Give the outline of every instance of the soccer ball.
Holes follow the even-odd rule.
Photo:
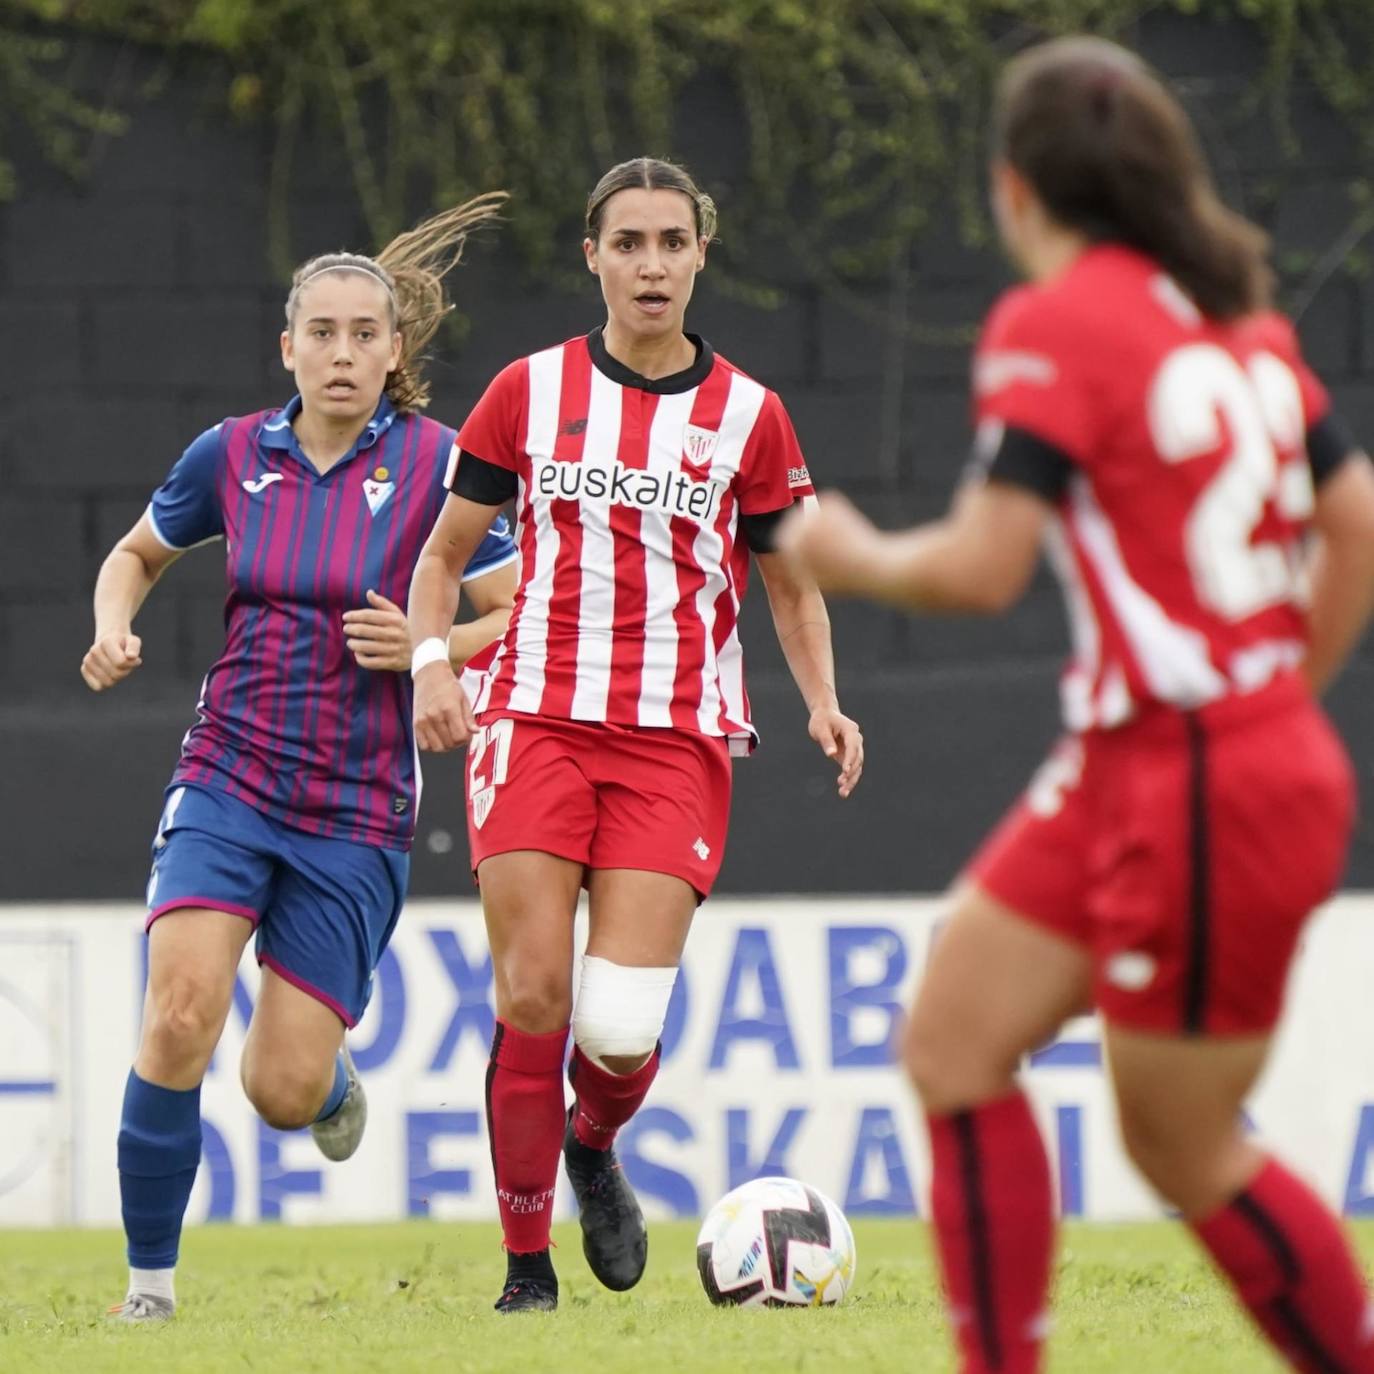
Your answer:
[[[707,1296],[716,1305],[821,1306],[840,1302],[853,1282],[857,1258],[853,1233],[841,1209],[828,1197],[800,1181],[785,1177],[763,1177],[741,1185],[720,1199],[706,1216],[697,1240],[698,1271]]]

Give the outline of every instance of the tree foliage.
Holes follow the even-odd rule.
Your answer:
[[[510,227],[534,271],[554,272],[571,217],[600,169],[640,150],[687,158],[705,133],[734,152],[734,166],[710,169],[731,239],[752,247],[751,262],[774,243],[837,283],[880,273],[914,241],[935,210],[954,197],[975,236],[984,116],[993,75],[1006,55],[1032,37],[1079,29],[1132,39],[1144,12],[1180,14],[1199,26],[1226,24],[1253,42],[1258,59],[1234,96],[1239,116],[1270,119],[1277,143],[1291,160],[1302,151],[1287,114],[1293,82],[1311,85],[1342,119],[1374,166],[1374,6],[1339,0],[858,0],[450,0],[330,0],[0,0],[0,194],[16,193],[5,144],[22,122],[57,163],[76,172],[85,139],[114,130],[128,113],[73,94],[64,78],[63,42],[81,34],[110,34],[180,56],[199,51],[220,59],[225,115],[270,126],[274,187],[284,188],[311,138],[340,140],[371,235],[381,244],[424,204],[444,204],[499,185],[519,192]],[[281,218],[276,220],[278,258],[287,259]]]

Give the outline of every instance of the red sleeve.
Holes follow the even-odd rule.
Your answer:
[[[1096,448],[1098,410],[1088,364],[1092,346],[1080,324],[1071,319],[1061,305],[1033,288],[1018,288],[1006,294],[989,316],[973,358],[973,404],[976,430],[989,422],[1026,432],[1079,463],[1086,463]]]
[[[776,393],[770,390],[765,392],[764,402],[744,449],[736,487],[741,514],[762,514],[786,508],[814,491],[808,468],[790,418]]]
[[[1329,416],[1332,408],[1329,392],[1303,357],[1295,328],[1286,317],[1275,312],[1267,312],[1255,322],[1258,343],[1272,352],[1289,366],[1297,379],[1301,396],[1305,429],[1310,430]]]
[[[528,400],[529,372],[527,359],[521,359],[508,365],[493,379],[459,431],[457,442],[461,450],[494,465],[519,472],[526,431]]]

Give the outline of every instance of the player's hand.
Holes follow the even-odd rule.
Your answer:
[[[863,738],[857,723],[840,712],[838,708],[820,707],[811,713],[807,730],[828,758],[839,762],[838,792],[841,798],[846,798],[852,793],[862,774],[864,758]]]
[[[826,490],[818,495],[816,506],[804,511],[796,504],[784,518],[779,529],[777,547],[799,561],[812,575],[822,591],[840,595],[860,594],[867,588],[869,574],[882,537],[876,527],[842,493]]]
[[[368,607],[344,612],[343,624],[346,643],[359,667],[372,670],[405,671],[410,670],[412,648],[407,617],[401,608],[374,590],[368,589],[366,593]]]
[[[424,666],[415,676],[414,719],[416,739],[419,749],[430,752],[444,752],[466,746],[476,729],[476,722],[469,702],[450,666],[440,661]]]
[[[142,663],[140,637],[131,633],[109,633],[97,639],[84,656],[80,670],[84,681],[91,690],[98,692],[108,689],[127,677]]]

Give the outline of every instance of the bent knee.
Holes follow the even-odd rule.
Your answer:
[[[660,1041],[677,973],[677,967],[630,967],[591,955],[584,957],[582,975],[572,1024],[574,1041],[587,1057],[616,1073],[630,1073],[649,1059]]]
[[[242,1076],[244,1091],[254,1109],[266,1124],[278,1130],[299,1130],[314,1121],[328,1094],[329,1084],[324,1078],[290,1068],[263,1068],[245,1059]]]
[[[1020,1055],[960,1027],[922,1016],[918,1007],[909,1019],[902,1043],[902,1061],[909,1078],[927,1111],[943,1114],[1006,1094],[1013,1086]]]
[[[1147,1116],[1123,1111],[1120,1115],[1120,1127],[1124,1149],[1133,1166],[1162,1198],[1189,1216],[1211,1211],[1239,1193],[1248,1183],[1262,1152],[1245,1137],[1238,1123],[1234,1131],[1222,1134],[1207,1130],[1190,1131],[1186,1120],[1160,1124]]]

